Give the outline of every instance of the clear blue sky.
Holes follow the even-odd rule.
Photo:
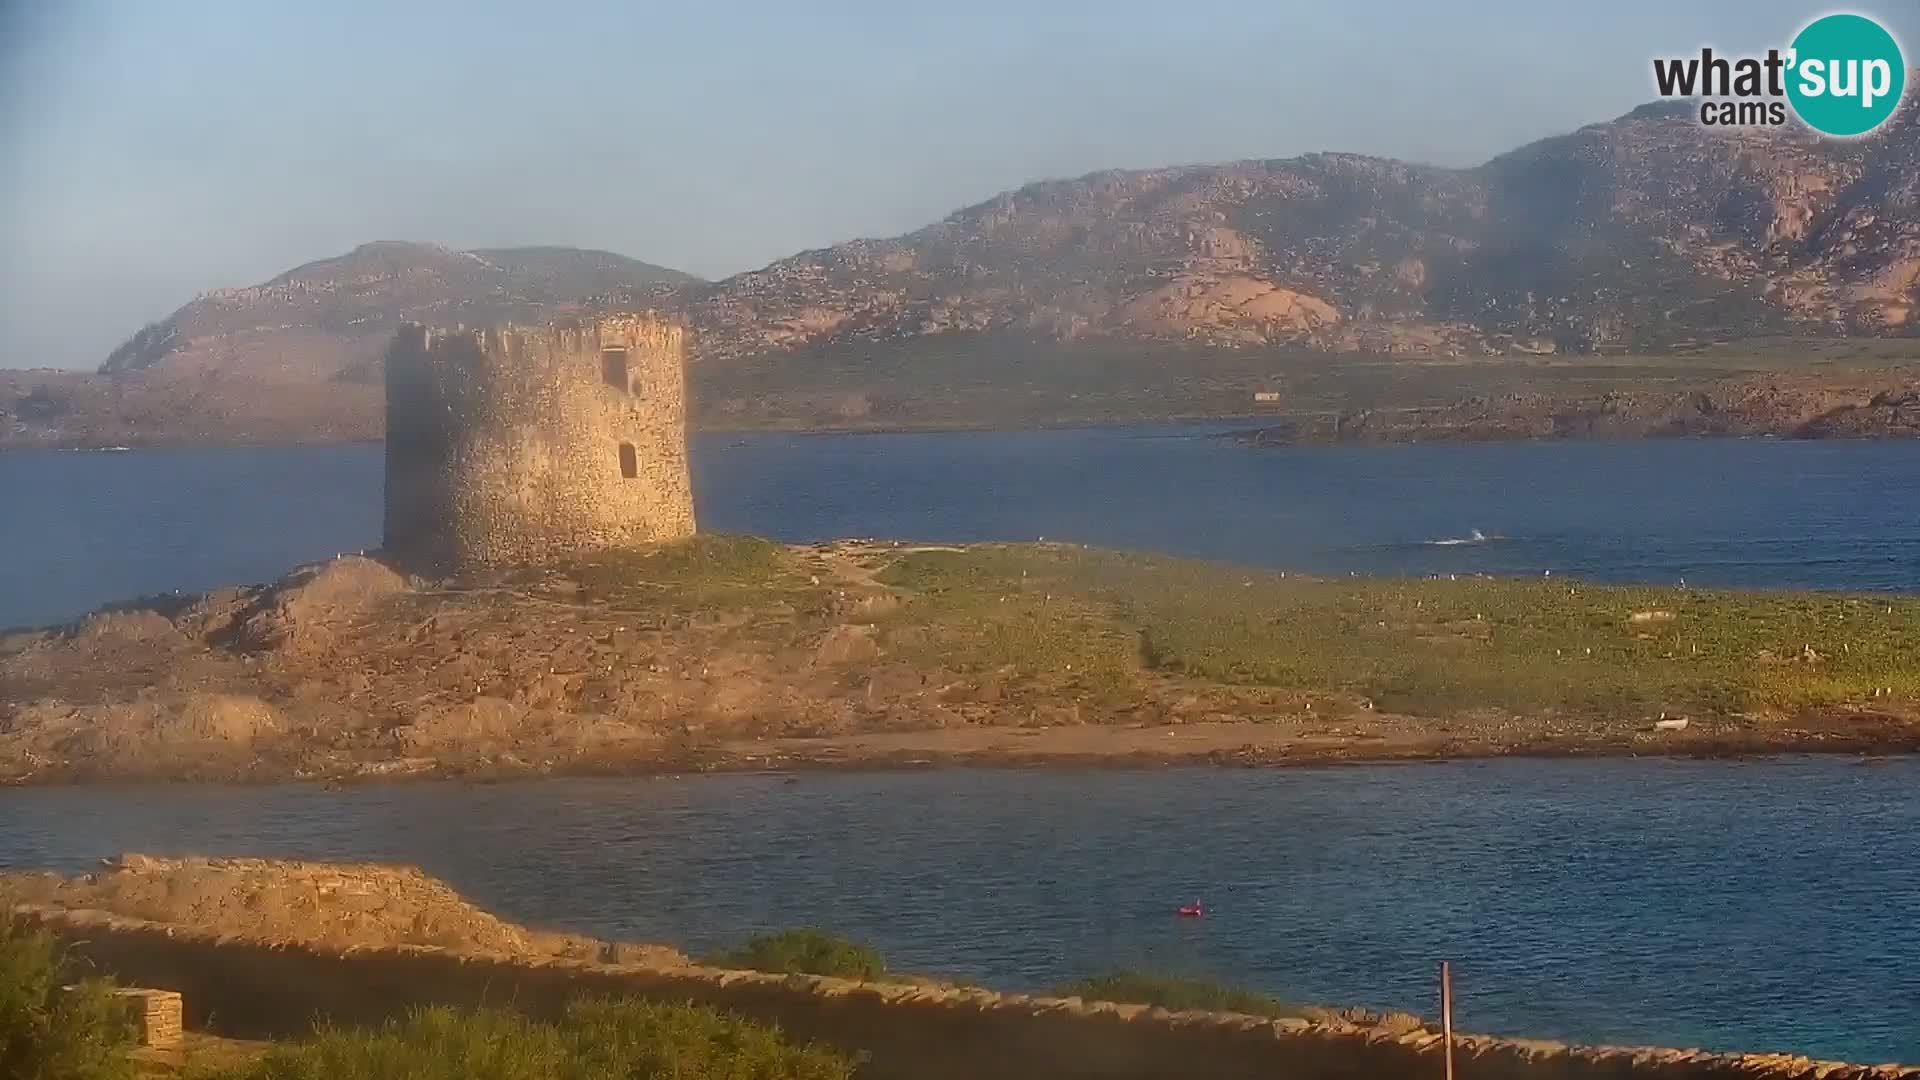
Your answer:
[[[1826,5],[1758,0],[1642,0],[1578,5],[1522,0],[1326,0],[1320,2],[900,0],[866,3],[649,3],[194,0],[0,0],[0,366],[93,366],[123,337],[208,288],[249,284],[373,239],[416,239],[463,247],[546,243],[601,247],[715,278],[852,237],[896,234],[1033,179],[1128,167],[1345,150],[1467,166],[1525,141],[1615,116],[1652,96],[1649,57],[1713,46],[1747,51],[1781,43]],[[1911,52],[1920,24],[1907,0],[1880,0],[1851,8],[1886,18]]]

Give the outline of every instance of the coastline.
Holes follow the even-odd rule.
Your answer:
[[[353,786],[438,782],[505,783],[574,778],[642,779],[696,775],[785,775],[961,769],[1006,770],[1119,771],[1167,769],[1317,769],[1351,767],[1440,766],[1497,760],[1580,761],[1660,760],[1753,763],[1786,757],[1854,758],[1863,767],[1885,766],[1920,757],[1920,734],[1872,736],[1802,732],[1708,736],[1668,740],[1538,740],[1496,744],[1425,741],[1386,746],[1370,740],[1328,741],[1304,744],[1272,738],[1255,723],[1201,726],[1179,733],[1189,745],[1170,747],[1150,745],[1152,730],[1097,728],[1070,737],[1068,746],[1047,745],[1044,731],[1014,727],[725,744],[642,758],[567,761],[544,766],[513,758],[461,763],[397,759],[314,773],[243,770],[228,774],[192,771],[182,774],[95,774],[84,772],[0,778],[0,790],[33,788]]]
[[[921,732],[844,737],[840,739],[727,745],[702,760],[698,771],[945,768],[1169,768],[1206,766],[1260,768],[1449,764],[1508,758],[1552,760],[1641,758],[1747,760],[1790,755],[1856,756],[1867,762],[1920,754],[1920,734],[1869,735],[1804,731],[1664,737],[1517,740],[1512,742],[1477,742],[1427,736],[1387,743],[1375,738],[1300,740],[1275,735],[1258,723],[1192,725],[1169,732],[1159,729],[974,729],[963,732]]]
[[[1853,358],[1808,342],[1797,348],[1635,356],[1491,357],[1473,361],[1258,353],[1211,358],[1192,370],[1177,345],[1156,348],[1107,375],[1024,385],[1034,371],[1010,368],[1005,385],[978,385],[976,365],[915,367],[881,378],[826,369],[783,374],[772,384],[734,364],[691,365],[692,429],[718,435],[772,432],[822,434],[992,431],[1191,423],[1244,424],[1243,440],[1253,445],[1332,444],[1650,438],[1692,436],[1871,439],[1920,437],[1920,374],[1913,357],[1895,349]],[[216,381],[163,371],[108,375],[66,370],[0,369],[0,449],[327,445],[381,440],[385,408],[377,380],[345,382],[235,375]],[[1264,388],[1280,400],[1256,406],[1251,395]],[[992,365],[996,354],[984,347],[973,360]]]
[[[1156,1046],[1163,1066],[1115,1075],[1178,1075],[1198,1044],[1236,1061],[1235,1075],[1415,1075],[1439,1068],[1445,1031],[1431,1019],[1410,1013],[1302,1005],[1269,1015],[1183,1009],[1049,992],[1012,992],[904,974],[867,979],[743,970],[692,959],[674,947],[542,931],[502,920],[415,867],[252,858],[164,858],[126,854],[79,878],[30,871],[0,874],[0,913],[56,935],[96,967],[135,984],[182,990],[189,1027],[234,1038],[279,1039],[300,1036],[315,1017],[374,1025],[410,1007],[504,998],[536,1011],[582,990],[710,1004],[767,1018],[868,1055],[878,1075],[974,1075],[1016,1037],[1023,1049],[1017,1075],[1053,1076],[1086,1064],[1089,1043],[1124,1043],[1123,1059],[1136,1065]],[[1457,1033],[1451,1047],[1472,1075],[1553,1078],[1592,1075],[1806,1077],[1911,1080],[1920,1070],[1900,1065],[1852,1065],[1784,1052],[1708,1051]]]
[[[1175,413],[1081,418],[914,422],[891,420],[862,424],[770,423],[691,425],[690,434],[717,437],[763,435],[817,436],[959,434],[1089,430],[1162,426],[1229,427],[1212,435],[1255,448],[1301,446],[1449,445],[1540,442],[1618,442],[1769,438],[1797,441],[1906,441],[1920,438],[1920,425],[1868,424],[1849,429],[1811,430],[1799,423],[1745,427],[1675,424],[1651,430],[1611,430],[1599,425],[1575,426],[1548,419],[1544,424],[1450,418],[1443,422],[1421,423],[1420,415],[1450,413],[1447,409],[1408,408],[1347,414],[1318,412],[1294,417],[1267,412]],[[77,453],[164,450],[263,449],[384,445],[384,437],[376,431],[300,433],[297,429],[265,435],[242,433],[227,436],[192,430],[33,439],[10,438],[0,432],[0,453]]]

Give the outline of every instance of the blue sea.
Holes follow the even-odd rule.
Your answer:
[[[1254,449],[1217,436],[1217,427],[1185,426],[989,433],[697,436],[692,454],[701,527],[803,541],[850,536],[959,541],[1049,539],[1175,553],[1312,572],[1563,574],[1599,580],[1920,591],[1920,442],[1672,441]],[[0,626],[58,621],[136,595],[272,579],[301,562],[379,545],[383,451],[376,444],[329,447],[0,453]]]
[[[879,945],[896,968],[1037,990],[1089,973],[1127,966],[1228,979],[1293,999],[1436,1012],[1437,963],[1453,963],[1461,1029],[1596,1042],[1777,1050],[1868,1061],[1920,1058],[1920,759],[1787,758],[1738,762],[1641,760],[1505,761],[1283,769],[999,770],[753,775],[356,787],[0,789],[0,863],[80,870],[120,849],[417,862],[508,918],[595,934],[675,943],[697,955],[763,930],[801,924],[830,928]],[[1202,920],[1176,918],[1174,908],[1200,898],[1210,911]]]
[[[324,791],[307,787],[0,790],[0,863],[77,869],[120,849],[416,861],[512,919],[709,950],[761,929],[808,922],[874,941],[901,968],[1030,989],[1122,965],[1229,978],[1296,1000],[1433,1011],[1437,963],[1454,963],[1462,1028],[1589,1041],[1779,1050],[1871,1061],[1920,1058],[1920,762],[1790,758],[1742,762],[1518,761],[1270,770],[962,771],[543,781],[487,786],[431,784]],[[1186,554],[1326,574],[1544,573],[1609,580],[1920,592],[1920,443],[1654,442],[1254,450],[1191,426],[955,434],[699,436],[693,454],[702,526],[801,541],[853,535],[955,541],[1041,538]],[[46,623],[140,594],[274,578],[295,564],[379,543],[381,449],[352,447],[0,454],[0,625]],[[1198,897],[1212,910],[1205,920],[1174,919],[1173,908]]]

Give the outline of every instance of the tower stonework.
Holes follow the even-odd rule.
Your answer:
[[[695,530],[686,443],[683,330],[651,316],[628,315],[540,325],[506,325],[484,329],[435,330],[412,324],[400,329],[386,361],[386,473],[384,548],[391,558],[414,569],[455,573],[542,562],[560,556],[685,537]]]

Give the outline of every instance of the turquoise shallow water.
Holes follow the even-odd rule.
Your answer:
[[[1462,1028],[1578,1040],[1792,1051],[1867,1061],[1920,1060],[1920,760],[1792,758],[1746,762],[1522,761],[1277,770],[955,771],[550,781],[478,786],[433,784],[354,788],[0,790],[0,863],[79,869],[118,849],[416,861],[509,917],[600,934],[675,942],[697,953],[773,926],[821,924],[880,944],[898,968],[978,978],[1006,988],[1034,987],[1123,964],[1223,977],[1300,999],[1433,1011],[1436,962],[1454,962]],[[1204,921],[1175,919],[1174,907],[1199,896],[1212,910]]]

